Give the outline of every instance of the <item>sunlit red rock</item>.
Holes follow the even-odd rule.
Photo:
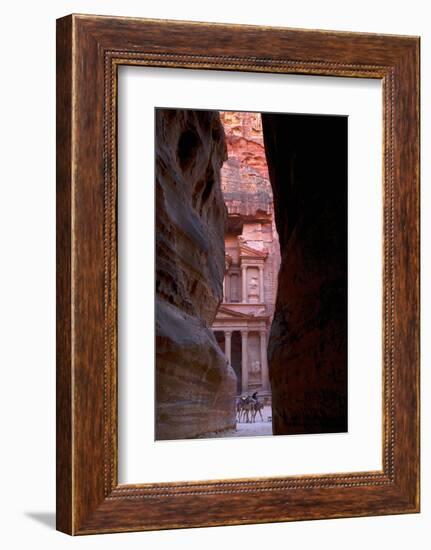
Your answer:
[[[271,393],[269,385],[267,359],[267,337],[274,310],[277,284],[277,277],[280,261],[278,237],[275,227],[272,191],[266,162],[260,114],[243,112],[221,112],[221,118],[226,136],[228,159],[223,165],[221,182],[223,194],[228,213],[228,226],[225,235],[226,260],[225,295],[213,325],[217,340],[229,359],[237,375],[237,394],[250,395],[257,390],[260,400],[270,405]]]

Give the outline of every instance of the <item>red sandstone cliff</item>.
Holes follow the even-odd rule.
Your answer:
[[[242,168],[252,168],[266,180],[269,178],[264,146],[261,117],[260,113],[223,111],[221,114],[221,119],[225,130],[228,154],[228,158],[233,159],[234,157]]]
[[[194,437],[235,426],[235,406],[236,377],[219,347],[210,328],[222,297],[222,285],[225,266],[224,235],[226,220],[226,211],[220,186],[220,169],[226,157],[226,148],[223,130],[218,112],[157,109],[156,114],[156,439],[173,439]]]
[[[228,229],[229,237],[226,241],[226,251],[236,260],[236,250],[237,243],[232,241],[233,235],[240,235],[243,242],[252,248],[269,252],[264,269],[265,273],[264,282],[268,314],[272,317],[276,297],[278,272],[280,264],[280,255],[278,237],[274,216],[273,195],[269,176],[263,136],[261,113],[224,111],[220,114],[226,137],[228,157],[222,168],[221,175],[222,190],[228,213]]]

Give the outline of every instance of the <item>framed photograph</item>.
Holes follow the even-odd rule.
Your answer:
[[[419,37],[77,15],[57,20],[57,528],[70,535],[419,512]]]

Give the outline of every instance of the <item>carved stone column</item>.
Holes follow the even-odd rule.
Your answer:
[[[261,362],[261,374],[262,388],[265,392],[270,390],[269,377],[267,357],[267,345],[266,330],[260,330],[260,340]]]
[[[242,393],[248,392],[248,330],[241,330],[242,344]]]
[[[233,334],[229,331],[225,331],[224,333],[225,339],[225,354],[228,360],[230,366],[231,364],[231,334]]]
[[[247,266],[241,266],[242,284],[242,303],[247,303]]]
[[[230,303],[231,301],[230,292],[231,294],[231,289],[230,280],[231,274],[227,272],[225,276],[225,303]]]
[[[261,265],[259,265],[259,273],[260,293],[260,302],[263,303],[264,303],[265,299],[264,298],[264,275],[263,266]]]

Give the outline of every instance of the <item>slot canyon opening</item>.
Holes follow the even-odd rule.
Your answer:
[[[347,117],[335,116],[170,109],[157,108],[156,117],[156,440],[206,437],[347,432]],[[240,404],[253,398],[252,409]]]

